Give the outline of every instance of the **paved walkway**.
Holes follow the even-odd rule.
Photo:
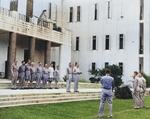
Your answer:
[[[0,95],[8,95],[23,94],[39,94],[54,93],[66,93],[66,89],[33,89],[19,90],[4,89],[1,89],[0,91]],[[102,89],[79,89],[79,92],[101,92]],[[73,92],[73,89],[71,89],[71,92]]]

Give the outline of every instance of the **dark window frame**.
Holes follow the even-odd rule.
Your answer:
[[[109,47],[110,43],[110,36],[108,35],[106,35],[105,40],[105,50],[110,50],[110,45]]]
[[[18,11],[18,0],[10,0],[10,11]]]
[[[92,43],[92,50],[97,50],[97,40],[96,36],[93,36]]]
[[[52,3],[49,3],[49,19],[51,19],[51,13],[52,7]]]
[[[78,51],[79,51],[79,37],[76,37],[76,45],[75,50]]]
[[[119,36],[119,49],[124,49],[124,36],[125,35],[121,34]]]
[[[68,8],[70,9],[69,14],[69,22],[73,22],[73,7]]]
[[[109,65],[109,62],[105,62],[105,69],[106,67],[107,66]]]
[[[96,69],[96,63],[94,62],[92,62],[92,70],[95,71]]]
[[[95,4],[94,16],[94,20],[98,20],[98,11],[97,4]]]
[[[121,75],[123,75],[123,62],[119,62],[119,66],[122,72]]]
[[[77,22],[80,22],[81,18],[81,6],[77,6]]]

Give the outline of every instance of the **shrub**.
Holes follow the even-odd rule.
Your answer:
[[[132,99],[132,92],[129,88],[128,86],[124,87],[119,88],[121,87],[119,87],[115,89],[115,94],[116,98],[123,99]]]
[[[67,75],[66,74],[63,78],[65,83],[67,80]]]
[[[119,66],[115,65],[110,65],[106,66],[106,67],[102,69],[97,69],[93,71],[91,70],[87,71],[90,72],[91,76],[92,75],[94,76],[90,78],[89,80],[91,81],[91,79],[94,83],[94,78],[93,77],[95,77],[95,81],[99,81],[98,80],[100,81],[101,77],[104,76],[105,76],[105,70],[108,69],[112,72],[111,73],[110,75],[114,78],[114,87],[118,87],[123,83],[122,80],[122,72]]]
[[[79,82],[85,83],[89,83],[89,80],[83,79],[79,79]]]
[[[149,76],[144,73],[143,76],[146,80],[146,84],[147,88],[150,87],[150,76]]]

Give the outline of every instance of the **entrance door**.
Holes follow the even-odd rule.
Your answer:
[[[29,51],[28,50],[24,50],[24,60],[27,64],[27,62],[29,58]]]
[[[55,63],[56,62],[52,61],[54,70],[55,70]]]

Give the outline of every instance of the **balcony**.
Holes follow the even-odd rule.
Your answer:
[[[25,15],[19,13],[15,11],[10,11],[4,8],[1,8],[0,6],[0,30],[2,31],[13,32],[24,35],[34,37],[39,39],[44,40],[50,41],[54,43],[61,44],[70,45],[71,47],[71,42],[72,32],[70,30],[63,28],[62,27],[61,32],[59,31],[53,30],[53,24],[52,22],[48,22],[34,18],[30,18]]]

